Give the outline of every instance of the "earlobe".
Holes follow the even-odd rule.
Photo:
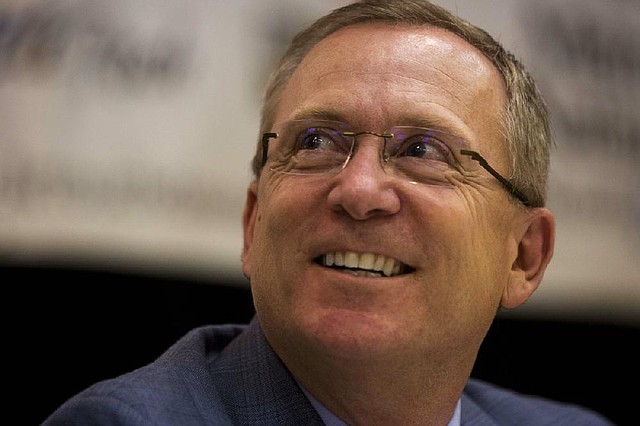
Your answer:
[[[529,212],[519,231],[518,253],[516,259],[513,263],[508,282],[502,297],[501,304],[503,308],[514,308],[527,301],[538,287],[541,282],[547,267],[553,255],[555,240],[555,220],[553,215],[547,208],[536,208]]]
[[[249,279],[251,275],[250,261],[251,253],[251,249],[253,241],[253,234],[258,211],[257,188],[257,181],[254,181],[248,186],[245,204],[242,217],[243,225],[243,248],[241,257],[243,273]]]

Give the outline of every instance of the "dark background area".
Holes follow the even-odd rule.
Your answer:
[[[3,346],[10,359],[5,365],[10,397],[3,416],[20,424],[38,424],[66,399],[96,381],[117,375],[151,362],[187,331],[195,326],[213,323],[246,323],[254,313],[249,289],[241,282],[207,283],[87,269],[12,266],[0,268],[5,293],[4,302],[5,329],[10,341]],[[637,424],[635,409],[635,386],[640,378],[638,363],[640,359],[640,327],[610,323],[499,316],[490,331],[479,355],[473,376],[519,391],[580,404],[595,409],[620,425]]]

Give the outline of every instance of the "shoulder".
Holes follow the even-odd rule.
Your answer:
[[[205,326],[193,329],[175,343],[155,361],[145,366],[117,377],[96,383],[68,400],[51,415],[43,424],[47,425],[62,424],[111,424],[115,423],[128,424],[230,424],[220,402],[220,397],[208,371],[208,365],[244,330],[245,325]]]
[[[464,390],[462,398],[462,425],[469,424],[481,424],[494,425],[511,424],[539,426],[544,425],[566,426],[570,425],[591,426],[610,426],[614,424],[594,411],[574,404],[556,401],[538,396],[524,394],[475,379],[470,379]],[[478,419],[485,419],[484,423]]]

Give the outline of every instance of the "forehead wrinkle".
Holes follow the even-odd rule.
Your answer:
[[[419,82],[423,85],[434,88],[444,93],[451,99],[458,103],[463,105],[471,101],[477,100],[486,89],[481,85],[470,85],[466,82],[460,81],[459,76],[456,72],[451,72],[449,67],[442,69],[440,67],[429,64],[423,64],[417,61],[413,61],[420,66],[428,67],[434,72],[446,80],[450,84],[440,81],[424,80],[419,78],[404,76],[399,76]],[[478,70],[474,74],[481,79],[482,72]],[[416,93],[420,93],[417,89]]]
[[[443,69],[431,63],[425,63],[416,59],[408,58],[407,61],[414,64],[418,67],[424,68],[428,68],[440,76],[453,83],[459,88],[463,88],[466,92],[469,86],[464,84],[455,78],[449,70],[449,67]],[[417,81],[425,85],[437,88],[437,89],[444,90],[451,96],[458,101],[462,99],[456,94],[447,89],[447,86],[440,81],[436,83],[415,77],[413,77],[398,75],[398,77],[409,79],[413,81]]]
[[[358,76],[362,82],[368,80],[362,77],[383,77],[375,80],[378,82],[385,82],[387,85],[374,89],[381,95],[370,94],[371,98],[382,99],[384,95],[388,94],[390,90],[394,93],[409,92],[406,90],[400,90],[390,87],[395,81],[404,81],[417,82],[424,86],[424,91],[428,93],[428,87],[441,91],[456,102],[461,104],[466,103],[465,98],[473,98],[478,90],[471,92],[471,88],[460,82],[453,76],[444,71],[440,70],[435,67],[430,67],[450,81],[454,83],[456,87],[448,87],[448,85],[441,82],[434,82],[416,77],[400,74],[396,72],[355,72],[338,70],[326,73],[316,79],[317,83],[321,83],[325,78],[329,78],[335,75],[343,74],[349,77]],[[363,96],[365,92],[359,92],[353,95],[354,99],[358,95]],[[412,93],[422,94],[422,90],[415,90]],[[456,92],[456,88],[461,92],[464,91],[462,96]]]
[[[386,84],[383,86],[378,85],[369,87],[356,93],[351,94],[349,98],[354,102],[354,106],[365,99],[374,99],[381,109],[385,111],[390,110],[392,111],[397,110],[385,102],[391,92],[396,95],[404,93],[421,95],[425,98],[419,103],[432,103],[441,107],[446,108],[442,103],[436,101],[436,97],[432,96],[427,97],[426,93],[430,93],[426,88],[433,88],[437,91],[441,91],[448,97],[455,100],[458,103],[462,104],[466,101],[453,90],[448,88],[440,83],[436,83],[409,76],[396,73],[381,72],[377,73],[369,72],[351,72],[341,71],[330,74],[342,73],[351,77],[356,76],[360,77],[365,76],[383,76]],[[341,121],[345,119],[347,114],[343,114],[336,111],[322,109],[311,110],[301,113],[302,118],[308,118],[331,119]],[[405,88],[405,85],[399,84],[397,89],[393,84],[393,82],[402,80],[406,81],[419,82],[424,88],[412,90]],[[397,103],[399,100],[391,98],[390,100]],[[324,77],[319,77],[317,81],[321,81]],[[360,78],[361,82],[367,79]],[[460,82],[458,86],[464,87]],[[380,79],[375,81],[380,84]],[[329,77],[328,73],[325,77]],[[443,123],[443,127],[447,127]]]
[[[446,86],[439,83],[435,83],[428,81],[422,80],[418,78],[405,76],[398,76],[408,80],[421,82],[420,83],[424,86],[432,87],[447,94],[450,98],[454,99],[457,103],[463,103],[464,101],[462,97],[458,94],[446,87]],[[411,93],[416,93],[420,95],[424,91],[424,87],[423,90],[412,90]],[[458,82],[458,86],[465,88],[466,87]],[[409,92],[407,89],[405,92]]]

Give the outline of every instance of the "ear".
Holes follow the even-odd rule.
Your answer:
[[[245,204],[242,217],[243,225],[243,248],[241,257],[243,274],[249,279],[251,275],[250,261],[251,253],[251,249],[253,242],[253,236],[255,224],[258,216],[258,203],[257,196],[258,182],[254,181],[248,186]]]
[[[536,208],[529,211],[518,228],[515,235],[518,246],[517,256],[512,265],[507,285],[504,290],[501,301],[501,306],[505,308],[514,308],[527,301],[537,288],[541,282],[547,267],[553,255],[555,240],[555,220],[553,215],[547,208]]]

